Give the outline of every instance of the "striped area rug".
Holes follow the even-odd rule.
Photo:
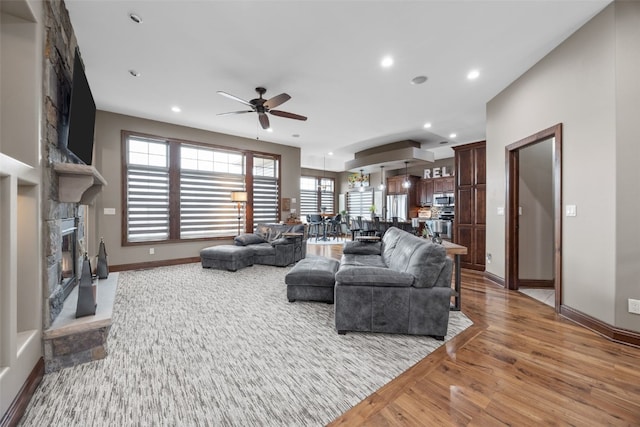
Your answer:
[[[333,306],[321,303],[287,302],[284,276],[290,269],[257,265],[233,272],[202,269],[199,263],[120,273],[107,358],[46,375],[34,396],[20,424],[26,426],[316,426],[325,425],[443,344],[431,338],[400,335],[352,333],[342,336],[336,333],[333,322]],[[461,312],[451,312],[448,340],[472,324]]]

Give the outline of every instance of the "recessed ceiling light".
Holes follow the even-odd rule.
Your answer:
[[[269,127],[269,128],[266,129],[266,131],[272,133],[273,131],[273,129]]]
[[[135,77],[139,77],[141,74],[135,70],[131,69],[128,71],[131,76]]]
[[[181,108],[177,106],[172,106],[171,109],[173,112],[177,113],[181,112]]]
[[[131,13],[129,16],[132,21],[138,24],[142,23],[143,22],[140,16],[134,13]]]
[[[467,78],[470,80],[473,80],[479,77],[480,74],[478,70],[472,70],[467,74]]]
[[[417,85],[422,84],[426,82],[428,78],[426,76],[420,75],[422,76],[417,76],[412,79],[410,83],[414,85]]]
[[[456,138],[457,134],[456,136],[456,133],[452,133],[448,136],[451,138]]]
[[[330,156],[335,155],[333,154],[335,153],[331,152],[326,153]]]
[[[426,129],[431,128],[432,124],[431,126],[431,123],[427,122],[429,123],[426,123],[422,126]]]
[[[391,56],[387,56],[383,58],[381,62],[381,66],[384,68],[388,68],[392,66],[394,62],[393,58]]]

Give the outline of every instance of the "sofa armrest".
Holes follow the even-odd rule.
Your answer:
[[[336,274],[336,282],[342,285],[363,286],[403,287],[407,287],[412,286],[415,278],[411,274],[392,270],[387,268],[364,266],[354,266],[350,267],[340,268]]]
[[[294,244],[294,240],[283,237],[281,237],[270,242],[271,245],[275,247],[276,246],[281,245]]]
[[[345,243],[343,250],[343,254],[370,255],[381,255],[382,246],[382,242],[368,242],[354,241],[350,241]]]

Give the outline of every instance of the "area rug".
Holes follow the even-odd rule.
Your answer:
[[[199,263],[120,273],[107,358],[46,375],[36,392],[21,422],[23,426],[132,426],[136,425],[283,426],[321,426],[331,421],[420,360],[443,343],[432,338],[403,335],[359,333],[337,334],[334,328],[332,305],[321,303],[287,302],[284,277],[289,269],[257,265],[233,272],[202,269]],[[462,312],[451,312],[448,340],[472,324]]]

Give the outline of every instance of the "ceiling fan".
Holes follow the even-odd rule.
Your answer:
[[[268,129],[270,126],[269,120],[267,113],[277,116],[287,118],[306,121],[307,117],[283,111],[272,109],[291,99],[290,95],[283,93],[267,100],[262,97],[266,92],[266,89],[262,87],[254,88],[260,97],[247,101],[223,91],[217,91],[218,94],[237,101],[252,108],[249,110],[245,110],[216,114],[220,115],[241,114],[254,112],[258,113],[259,121],[263,129]]]

